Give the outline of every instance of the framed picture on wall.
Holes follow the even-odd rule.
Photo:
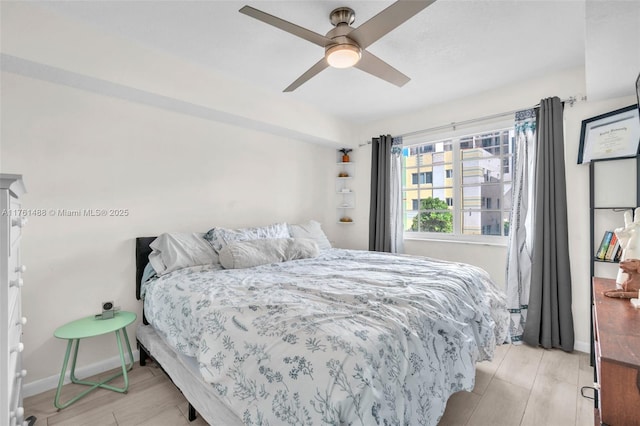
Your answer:
[[[578,164],[584,164],[596,160],[632,157],[638,155],[640,143],[640,111],[637,104],[626,107],[597,116],[582,121],[578,159]]]

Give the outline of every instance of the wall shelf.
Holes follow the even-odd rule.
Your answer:
[[[337,223],[345,225],[354,223],[352,215],[356,205],[355,202],[355,193],[352,187],[355,174],[355,163],[351,161],[347,162],[339,161],[336,164],[336,170],[335,187],[336,199],[335,203],[336,207],[336,216]],[[342,176],[344,174],[347,176]]]

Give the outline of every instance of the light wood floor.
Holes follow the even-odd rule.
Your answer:
[[[451,397],[440,425],[499,426],[516,426],[543,425],[548,426],[593,425],[593,402],[580,396],[580,387],[593,385],[593,371],[587,354],[577,352],[570,354],[557,350],[536,349],[523,345],[505,345],[498,348],[497,355],[493,361],[478,364],[475,389],[471,392],[459,392]],[[48,425],[97,426],[127,425],[172,426],[188,425],[207,426],[200,418],[190,424],[187,419],[187,403],[180,393],[156,365],[149,361],[145,367],[135,366],[129,375],[130,385],[128,394],[124,395],[101,389],[95,391],[66,409],[57,412],[53,405],[55,389],[25,399],[25,415],[37,416],[36,426]],[[70,384],[63,387],[62,402],[66,400],[84,386]],[[113,381],[115,386],[122,386],[122,378]],[[107,377],[108,372],[96,377]]]

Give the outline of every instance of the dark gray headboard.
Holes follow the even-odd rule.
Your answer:
[[[149,246],[156,237],[137,237],[136,241],[136,297],[139,301],[141,298],[140,292],[141,286],[141,282],[144,270],[148,262],[148,257],[152,250]]]

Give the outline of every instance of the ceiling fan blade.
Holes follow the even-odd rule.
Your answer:
[[[399,26],[419,12],[435,2],[435,0],[401,0],[394,3],[349,33],[348,37],[355,41],[364,49],[369,46],[394,29]]]
[[[273,26],[311,42],[322,47],[326,46],[333,43],[332,40],[322,35],[264,12],[246,5],[240,9],[239,12]]]
[[[370,74],[382,79],[399,87],[401,87],[408,82],[410,78],[366,50],[363,50],[361,60],[354,66],[357,68]]]
[[[323,58],[315,64],[291,84],[286,88],[285,88],[283,92],[290,92],[294,90],[319,73],[328,67],[328,64],[324,58]]]

